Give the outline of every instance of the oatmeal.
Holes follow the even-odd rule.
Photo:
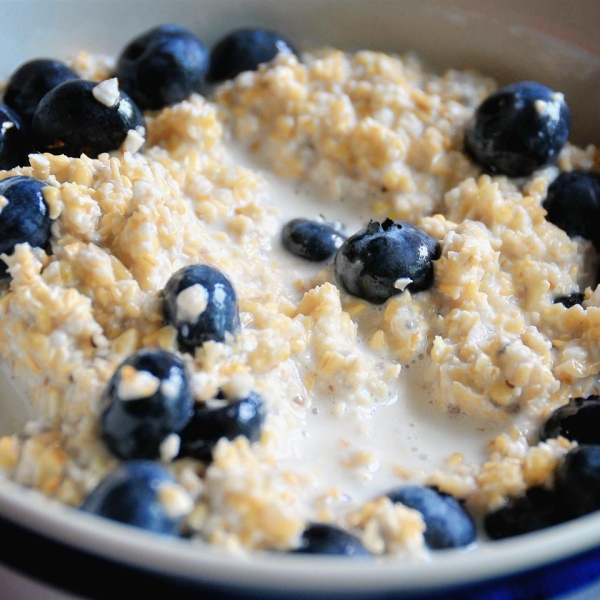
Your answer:
[[[20,432],[0,438],[0,467],[5,476],[70,505],[80,506],[120,461],[142,458],[147,439],[116,441],[122,423],[108,425],[107,398],[123,404],[177,398],[184,387],[194,414],[190,424],[161,431],[149,454],[170,473],[157,496],[170,519],[181,518],[186,536],[235,549],[297,549],[309,524],[320,522],[352,532],[369,552],[423,560],[428,551],[427,511],[393,500],[393,488],[430,486],[461,501],[476,521],[538,485],[551,490],[559,465],[577,443],[560,435],[540,441],[538,429],[555,409],[596,390],[600,361],[600,297],[595,289],[597,262],[592,240],[570,235],[547,219],[543,202],[559,172],[594,170],[600,162],[596,148],[565,145],[555,160],[517,178],[487,173],[464,150],[464,140],[478,106],[497,88],[493,80],[475,73],[452,71],[439,75],[427,71],[416,56],[323,49],[298,56],[287,47],[271,61],[219,84],[206,98],[193,91],[161,108],[134,97],[144,111],[143,120],[124,123],[121,142],[114,150],[71,156],[49,152],[30,154],[27,165],[5,171],[3,177],[24,176],[39,180],[51,223],[48,245],[21,243],[2,256],[10,275],[0,301],[0,349],[30,407],[30,417]],[[320,218],[345,225],[328,229],[338,255],[372,219],[387,232],[394,223],[412,224],[428,241],[426,263],[433,271],[417,289],[415,273],[397,275],[387,295],[374,301],[350,294],[340,282],[337,259],[310,261],[292,255],[280,243],[281,230],[292,217]],[[80,53],[68,63],[77,75],[99,83],[89,88],[101,111],[124,103],[111,59]],[[200,447],[189,440],[219,411],[236,410],[253,426]],[[175,357],[189,375],[163,376],[142,362],[145,348]],[[215,308],[231,302],[231,319],[209,338],[194,338]],[[197,264],[212,267],[208,279],[180,285]],[[548,111],[536,100],[537,114],[558,120],[558,104]],[[430,448],[420,443],[424,433],[449,443]],[[569,307],[555,299],[580,292],[582,301]]]

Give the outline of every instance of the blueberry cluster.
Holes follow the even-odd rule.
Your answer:
[[[535,170],[555,163],[569,136],[571,119],[569,109],[562,94],[536,82],[519,82],[498,90],[483,101],[466,130],[464,148],[467,155],[487,172],[515,177],[530,176]],[[543,205],[547,212],[546,219],[562,229],[571,237],[581,237],[591,241],[600,252],[600,174],[591,172],[575,170],[559,174],[549,187]]]
[[[212,405],[194,401],[186,361],[176,354],[156,348],[146,348],[136,352],[118,366],[105,389],[103,397],[104,408],[100,420],[101,437],[110,451],[124,462],[92,491],[82,507],[87,511],[140,527],[164,533],[176,533],[181,525],[180,519],[169,518],[157,495],[157,485],[172,480],[167,470],[152,461],[192,457],[209,462],[212,457],[212,450],[219,440],[244,436],[252,442],[259,438],[265,418],[263,399],[253,390],[232,398],[219,389]],[[193,352],[207,341],[224,341],[226,332],[234,334],[239,324],[235,291],[227,278],[215,268],[204,265],[195,265],[183,269],[174,274],[163,291],[165,321],[177,329],[180,349],[183,353]]]
[[[136,152],[143,146],[139,143],[126,144],[129,135],[137,135],[142,141],[146,132],[143,110],[157,110],[184,100],[195,92],[203,92],[208,84],[232,78],[243,71],[257,69],[260,64],[271,60],[280,52],[296,52],[289,40],[274,32],[263,29],[243,29],[232,32],[217,43],[210,53],[194,33],[179,25],[168,24],[156,27],[135,38],[121,52],[116,63],[113,89],[107,89],[106,82],[81,81],[67,65],[55,60],[43,58],[29,61],[19,66],[9,78],[0,111],[3,126],[0,130],[0,169],[9,169],[27,164],[28,153],[36,151],[77,157],[84,154],[95,159],[99,154],[124,148]]]
[[[334,257],[334,270],[337,280],[347,292],[374,304],[382,304],[392,297],[401,293],[406,289],[416,292],[428,289],[432,286],[434,277],[434,261],[440,257],[441,251],[438,242],[411,223],[387,219],[381,223],[372,220],[367,226],[348,238],[342,234],[339,227],[325,222],[298,218],[287,223],[282,230],[281,238],[284,248],[294,255],[317,263]]]
[[[122,148],[137,151],[142,148],[146,131],[142,110],[158,109],[185,99],[192,93],[202,91],[207,81],[220,81],[270,60],[280,52],[294,52],[290,42],[278,34],[264,29],[245,29],[232,32],[216,44],[210,57],[205,46],[192,32],[178,25],[161,25],[130,41],[118,58],[114,79],[99,83],[80,79],[65,63],[51,59],[35,59],[20,65],[9,77],[0,110],[0,171],[27,165],[29,153],[39,151],[76,157],[82,154],[95,158],[101,154]],[[16,244],[28,242],[32,246],[44,247],[48,243],[50,232],[48,209],[41,193],[42,183],[25,177],[18,177],[2,183],[0,193],[9,203],[0,214],[0,253],[12,254]],[[233,332],[237,326],[237,309],[232,308],[221,321],[212,323],[202,339],[197,339],[198,324],[190,325],[188,336],[186,326],[181,326],[179,340],[183,351],[191,351],[206,339],[221,340],[225,332]],[[6,272],[6,266],[2,261],[0,265],[0,276]],[[236,298],[229,287],[226,292],[229,298]],[[133,140],[132,145],[126,145],[130,135]]]
[[[424,537],[427,547],[433,550],[453,548],[465,548],[475,543],[477,534],[473,519],[453,496],[441,492],[433,487],[409,485],[395,489],[387,495],[393,503],[400,503],[420,513],[425,525]],[[323,523],[310,523],[304,531],[299,546],[293,553],[334,555],[348,557],[368,557],[372,555],[354,535],[343,529]]]
[[[554,411],[542,426],[540,432],[540,441],[561,436],[571,441],[579,443],[577,447],[568,452],[554,474],[554,485],[551,490],[538,486],[528,489],[525,493],[510,500],[505,506],[487,515],[484,520],[484,529],[491,539],[497,539],[510,537],[542,529],[564,522],[600,509],[600,396],[594,395],[585,398],[574,398],[567,404]]]

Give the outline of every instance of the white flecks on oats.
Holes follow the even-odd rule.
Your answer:
[[[349,526],[359,528],[361,541],[366,548],[374,554],[390,554],[412,559],[424,559],[426,555],[424,539],[425,524],[420,512],[409,508],[400,503],[393,503],[388,497],[382,497],[368,502],[357,512],[348,517]]]
[[[145,142],[144,133],[144,127],[139,127],[135,129],[130,129],[127,133],[125,140],[122,146],[122,152],[128,152],[135,153],[142,148]],[[141,128],[141,132],[139,131]]]
[[[208,305],[208,290],[199,282],[180,291],[176,299],[176,319],[178,323],[188,323],[195,324],[206,309]]]
[[[159,449],[159,453],[161,461],[165,463],[171,462],[178,454],[180,449],[181,443],[180,437],[176,433],[172,433],[165,438],[160,445]]]
[[[92,93],[95,99],[100,103],[109,108],[114,106],[118,100],[120,95],[119,87],[117,78],[112,78],[99,83],[92,89]]]
[[[170,483],[161,483],[158,488],[157,493],[158,500],[168,516],[174,519],[188,515],[194,510],[194,502],[188,491],[182,485]]]
[[[249,373],[239,373],[231,376],[228,381],[221,385],[221,389],[228,400],[240,400],[248,397],[252,390],[254,385],[254,378]]]
[[[407,286],[411,284],[413,280],[409,278],[405,277],[404,278],[400,278],[395,281],[394,286],[397,290],[403,291],[405,290]]]
[[[161,380],[150,372],[141,370],[137,370],[133,367],[127,365],[121,368],[120,379],[117,388],[118,400],[125,401],[147,398],[154,395],[161,388]]]
[[[169,373],[169,377],[161,380],[160,386],[160,390],[163,395],[168,398],[176,398],[181,391],[184,384],[184,382],[181,376],[178,371],[173,370]]]

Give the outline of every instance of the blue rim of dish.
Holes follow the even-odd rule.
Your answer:
[[[310,594],[311,600],[334,600],[336,593],[307,589],[306,592],[267,588],[228,586],[194,580],[131,566],[78,549],[57,541],[0,517],[0,562],[28,577],[66,592],[94,600],[113,597],[130,585],[139,597],[145,594],[175,596],[180,600],[204,597],[225,600],[255,600],[273,598],[284,600],[300,600]],[[565,559],[509,576],[471,584],[448,587],[435,591],[359,591],[355,593],[344,590],[336,597],[346,600],[385,600],[418,598],[422,600],[547,600],[579,589],[600,579],[600,546]]]

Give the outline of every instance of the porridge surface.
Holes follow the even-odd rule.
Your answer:
[[[6,260],[12,278],[0,300],[0,349],[31,405],[31,417],[21,432],[0,438],[0,466],[7,477],[76,507],[117,462],[97,435],[102,392],[117,366],[138,348],[155,347],[177,352],[176,329],[163,323],[161,292],[172,274],[188,264],[211,264],[227,275],[238,295],[242,329],[223,343],[207,342],[192,355],[181,354],[191,372],[194,398],[207,402],[221,389],[255,389],[266,403],[267,419],[260,441],[250,445],[245,438],[219,441],[209,465],[190,458],[172,460],[178,452],[166,444],[162,457],[193,502],[186,524],[193,537],[232,548],[286,549],[295,547],[307,521],[326,521],[352,529],[371,552],[425,557],[421,513],[391,502],[384,494],[402,483],[432,484],[464,501],[472,513],[481,515],[535,484],[550,485],[555,465],[573,444],[562,438],[538,443],[537,429],[550,412],[573,397],[593,393],[600,362],[600,291],[594,292],[596,267],[592,243],[572,238],[547,220],[541,202],[558,172],[599,167],[597,149],[565,146],[557,163],[521,180],[486,175],[462,152],[464,131],[477,106],[496,86],[492,80],[470,72],[449,71],[440,76],[427,72],[416,57],[325,49],[296,58],[291,54],[219,86],[209,101],[199,95],[146,116],[147,140],[143,152],[118,151],[97,159],[31,154],[31,165],[4,173],[28,175],[49,184],[43,191],[53,222],[50,254],[23,243]],[[441,244],[433,288],[413,294],[406,290],[379,307],[349,295],[338,287],[331,262],[314,265],[285,254],[279,238],[283,223],[296,216],[343,221],[350,234],[374,218],[412,221]],[[79,75],[99,81],[110,77],[111,61],[80,53],[70,63]],[[585,306],[566,307],[552,300],[585,289]]]

